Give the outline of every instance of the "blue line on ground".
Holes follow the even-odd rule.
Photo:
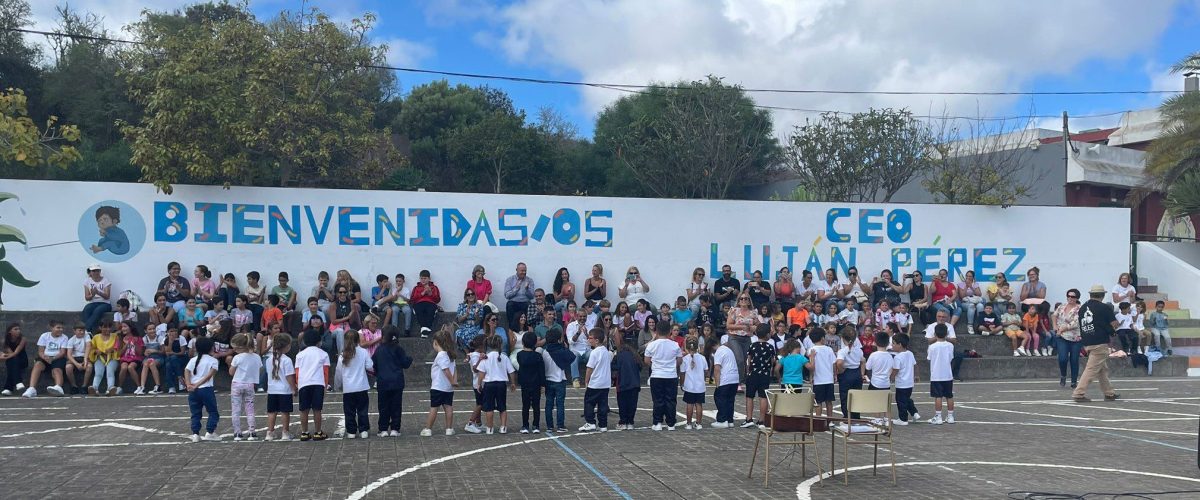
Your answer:
[[[580,463],[603,482],[615,491],[617,495],[626,500],[632,500],[632,497],[611,480],[559,439],[555,438],[551,440],[561,448],[573,458]]]

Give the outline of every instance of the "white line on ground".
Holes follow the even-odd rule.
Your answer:
[[[1164,411],[1145,410],[1129,408],[1122,408],[1109,405],[1103,406],[1087,406],[1085,407],[1101,409],[1109,411],[1118,411],[1144,413],[1163,415],[1182,416],[1189,417],[1192,415],[1188,413],[1162,412]],[[1081,406],[1077,403],[1067,402],[1048,403],[1057,406]]]
[[[1084,417],[1057,415],[1038,413],[1025,411],[1007,410],[995,408],[987,408],[958,404],[957,403],[956,408],[964,408],[978,410],[1028,415],[1040,416],[1045,417],[1078,420],[1095,420],[1090,418]]]

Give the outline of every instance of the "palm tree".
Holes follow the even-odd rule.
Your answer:
[[[1177,216],[1200,213],[1200,92],[1186,92],[1167,99],[1160,107],[1164,129],[1149,148],[1145,170],[1146,177],[1142,187],[1142,191],[1159,191],[1165,193],[1164,204],[1170,213]],[[1170,68],[1173,74],[1200,74],[1200,52],[1195,52]]]

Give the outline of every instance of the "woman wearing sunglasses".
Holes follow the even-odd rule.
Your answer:
[[[1051,316],[1052,330],[1057,333],[1056,340],[1056,348],[1060,373],[1060,386],[1065,388],[1068,364],[1070,368],[1070,388],[1076,388],[1078,379],[1080,351],[1082,347],[1078,312],[1080,307],[1080,291],[1076,289],[1069,289],[1066,295],[1067,302],[1058,306]]]

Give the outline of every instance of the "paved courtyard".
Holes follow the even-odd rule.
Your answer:
[[[177,498],[481,498],[778,498],[851,499],[883,494],[897,498],[1005,498],[1010,491],[1038,491],[1063,493],[1200,490],[1196,445],[1200,398],[1196,379],[1143,379],[1115,381],[1122,398],[1114,402],[1072,403],[1056,381],[967,382],[956,386],[958,423],[951,425],[913,425],[897,429],[898,486],[892,486],[886,466],[871,476],[869,446],[851,449],[849,486],[843,484],[840,474],[819,484],[813,464],[802,475],[798,457],[773,465],[771,485],[764,488],[760,468],[750,480],[745,475],[756,432],[745,429],[709,429],[697,431],[651,431],[648,387],[640,395],[637,430],[596,434],[574,433],[581,423],[582,391],[572,389],[567,398],[569,433],[561,435],[469,435],[460,430],[471,408],[469,391],[456,394],[456,436],[417,437],[427,408],[427,391],[415,390],[406,393],[403,436],[397,438],[333,439],[322,442],[232,442],[227,391],[218,394],[222,415],[219,431],[226,434],[223,443],[189,443],[186,395],[0,399],[0,495],[4,498],[164,497]],[[326,427],[335,430],[341,418],[339,393],[326,397]],[[830,454],[828,435],[820,435],[817,451],[828,474]],[[511,429],[519,429],[519,395],[509,395]],[[923,416],[933,415],[928,396],[916,399]],[[258,397],[259,427],[265,426],[265,397]],[[1200,498],[1199,492],[1162,498]],[[375,401],[372,393],[372,426],[375,422]],[[775,449],[773,461],[785,454]]]

